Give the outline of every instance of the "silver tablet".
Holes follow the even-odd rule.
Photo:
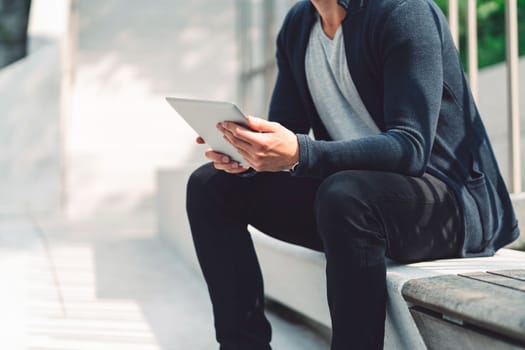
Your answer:
[[[227,155],[242,165],[247,165],[243,158],[239,155],[235,148],[224,139],[222,134],[215,126],[220,122],[227,121],[231,121],[239,124],[246,125],[246,117],[235,104],[228,102],[214,101],[186,99],[171,97],[166,97],[167,101],[175,110],[187,123],[191,127],[197,132],[213,150]]]

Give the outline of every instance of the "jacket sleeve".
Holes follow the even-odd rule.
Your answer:
[[[372,37],[374,41],[369,46],[376,50],[382,66],[385,128],[382,133],[352,140],[330,141],[315,141],[304,135],[298,135],[300,148],[300,162],[294,173],[299,176],[325,177],[338,171],[352,169],[389,171],[412,176],[422,176],[428,163],[435,135],[441,102],[443,81],[441,48],[442,44],[440,23],[435,8],[425,1],[407,0],[398,4],[379,24]]]

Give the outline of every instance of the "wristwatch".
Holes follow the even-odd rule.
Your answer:
[[[298,161],[294,164],[293,164],[291,168],[284,170],[285,171],[290,172],[290,173],[295,171],[298,165],[299,165],[299,161]]]

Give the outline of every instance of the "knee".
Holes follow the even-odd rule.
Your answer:
[[[186,208],[189,215],[196,214],[201,216],[203,212],[209,213],[219,211],[223,212],[227,209],[236,208],[238,202],[242,200],[243,192],[243,178],[236,175],[227,173],[221,170],[215,169],[212,163],[208,163],[195,170],[189,177],[186,188]]]
[[[186,189],[187,187],[187,195],[195,193],[193,192],[198,192],[204,187],[205,187],[208,182],[207,180],[214,171],[213,165],[211,163],[207,163],[194,170],[188,179]]]
[[[359,177],[354,175],[352,171],[345,171],[330,176],[323,182],[316,193],[315,206],[316,217],[319,225],[323,226],[326,223],[332,223],[346,218],[350,215],[355,215],[365,210],[368,206],[368,201],[362,187],[364,183],[360,183]]]
[[[373,191],[370,187],[366,172],[356,171],[344,171],[333,175],[329,177],[321,184],[316,195],[315,206],[315,210],[318,230],[325,243],[334,242],[336,245],[342,238],[346,241],[366,241],[376,235],[381,228],[380,220],[377,216],[377,211],[375,208]]]
[[[212,163],[208,163],[198,168],[192,173],[188,179],[186,187],[186,205],[188,213],[189,214],[202,208],[202,204],[207,202],[205,198],[209,198],[213,186],[211,183],[213,178],[218,171],[214,168]]]
[[[337,256],[352,260],[355,266],[371,265],[383,262],[384,254],[385,240],[380,218],[375,208],[373,195],[369,195],[366,174],[352,171],[346,171],[329,176],[321,185],[316,195],[315,210],[318,230],[324,245],[325,252],[328,258]]]

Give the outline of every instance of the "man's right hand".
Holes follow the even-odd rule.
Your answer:
[[[211,149],[209,149],[205,152],[205,156],[214,163],[214,167],[219,170],[222,170],[226,172],[234,174],[246,172],[250,167],[242,166],[236,161],[233,161],[230,157],[221,153],[216,152]],[[206,142],[201,137],[197,137],[196,142],[199,144],[203,144]]]

